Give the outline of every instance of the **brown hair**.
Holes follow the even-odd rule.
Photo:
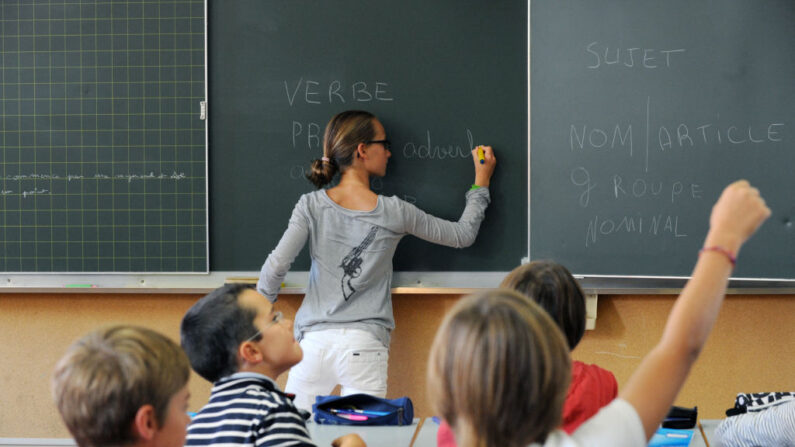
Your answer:
[[[563,405],[571,377],[570,357],[564,338],[555,324],[545,311],[527,298],[512,290],[498,289],[461,299],[445,318],[432,344],[427,375],[427,389],[434,411],[442,416],[454,428],[459,447],[523,447],[532,442],[543,442],[548,434],[560,425]]]
[[[247,289],[254,289],[254,284],[228,283],[212,291],[193,304],[186,313],[181,322],[181,344],[194,370],[205,379],[213,383],[224,377],[234,374],[239,371],[238,349],[242,342],[259,332],[254,322],[257,315],[256,310],[240,304],[240,297]],[[259,340],[263,337],[259,335],[254,339]]]
[[[577,281],[565,267],[552,261],[536,261],[517,267],[506,276],[499,287],[513,289],[525,295],[545,309],[563,332],[567,340],[570,350],[574,349],[584,335],[586,320],[586,311],[584,294]]]
[[[190,372],[188,359],[178,345],[166,337],[152,330],[131,326],[116,326],[91,332],[74,343],[56,365],[52,381],[52,390],[55,402],[65,424],[80,447],[95,447],[130,444],[136,441],[132,428],[136,413],[143,405],[152,405],[159,425],[164,425],[170,399],[187,384]]]
[[[352,110],[339,113],[333,117],[326,126],[323,144],[324,156],[330,160],[315,159],[311,164],[309,172],[305,175],[318,189],[330,183],[337,171],[344,172],[352,163],[358,144],[370,141],[375,137],[375,130],[373,122],[376,118],[373,114],[365,111]]]

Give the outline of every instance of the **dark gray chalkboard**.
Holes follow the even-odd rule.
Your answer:
[[[437,216],[456,220],[464,208],[464,195],[474,180],[470,149],[475,144],[492,144],[499,160],[492,186],[492,203],[474,246],[464,250],[445,249],[410,237],[403,239],[395,257],[396,271],[508,271],[527,254],[527,9],[523,1],[433,0],[357,0],[344,2],[232,0],[209,3],[209,78],[211,270],[257,270],[281,237],[298,197],[314,188],[303,176],[311,160],[321,156],[322,132],[331,115],[347,109],[366,109],[378,115],[394,147],[386,178],[373,180],[373,189],[382,194],[399,196]],[[292,270],[309,270],[307,249]]]
[[[199,117],[199,101],[204,100],[204,0],[145,1],[101,0],[0,1],[0,242],[0,272],[202,272],[207,270],[205,123]]]
[[[560,0],[531,2],[531,258],[556,258],[576,273],[590,275],[688,275],[705,236],[710,208],[726,184],[741,177],[758,186],[773,212],[773,216],[744,248],[734,276],[740,278],[795,278],[795,242],[792,220],[795,209],[795,143],[795,3],[789,0],[753,1]]]

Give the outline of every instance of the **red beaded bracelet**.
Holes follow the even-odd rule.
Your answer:
[[[713,251],[721,253],[726,256],[731,263],[732,267],[736,266],[736,257],[728,250],[720,246],[710,246],[702,248],[699,252],[699,255],[706,251]]]

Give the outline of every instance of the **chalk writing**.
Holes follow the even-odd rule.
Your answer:
[[[628,146],[630,157],[633,153],[633,138],[632,125],[628,124],[623,129],[618,123],[612,131],[593,127],[590,128],[586,125],[582,125],[581,130],[573,124],[570,127],[570,148],[573,152],[577,146],[580,150],[585,148],[586,142],[592,149],[600,149],[609,146],[612,150],[616,145],[624,147]]]
[[[591,191],[596,187],[596,183],[591,182],[589,171],[583,167],[577,167],[572,170],[570,177],[572,183],[576,186],[581,186],[585,187],[579,198],[579,203],[581,207],[587,207],[589,203]]]
[[[686,52],[684,48],[659,50],[648,48],[633,47],[629,48],[611,47],[601,44],[597,40],[588,44],[585,49],[592,61],[591,65],[586,66],[590,69],[597,69],[604,66],[615,65],[619,67],[633,68],[634,67],[645,69],[670,68],[671,64],[672,55]]]
[[[650,216],[622,216],[612,219],[595,216],[588,221],[585,237],[585,248],[595,245],[601,237],[619,233],[636,233],[640,235],[656,236],[665,235],[676,238],[688,236],[679,228],[679,216],[658,214]]]
[[[320,124],[313,122],[303,123],[295,121],[292,121],[292,144],[294,148],[297,147],[299,137],[305,136],[308,149],[316,149],[321,147],[321,129]],[[306,134],[303,133],[306,128]]]
[[[413,142],[407,142],[403,147],[403,156],[408,159],[416,158],[423,159],[437,159],[442,160],[450,158],[466,158],[471,157],[471,151],[474,146],[473,142],[474,138],[470,130],[466,129],[467,144],[463,146],[457,144],[437,145],[432,144],[430,130],[426,131],[426,140],[420,144],[416,144]]]
[[[654,180],[643,178],[626,178],[621,175],[615,174],[610,176],[606,186],[609,191],[609,196],[615,200],[651,198],[661,198],[665,200],[670,199],[672,204],[685,199],[698,200],[703,198],[703,189],[700,184],[675,180],[670,181]],[[584,166],[578,166],[570,171],[570,180],[573,185],[578,187],[578,202],[581,207],[588,207],[593,191],[597,189],[597,183],[593,181],[589,172]]]
[[[306,174],[306,170],[303,166],[297,165],[295,165],[290,168],[290,175],[289,173],[290,178],[294,180],[301,179],[305,179]]]
[[[675,181],[668,183],[661,181],[650,181],[640,178],[625,182],[623,178],[619,175],[612,176],[612,184],[613,198],[618,199],[629,197],[639,198],[649,196],[660,196],[665,188],[666,196],[670,193],[671,204],[684,193],[688,191],[687,195],[694,199],[698,199],[702,198],[703,191],[700,185],[692,183],[688,185],[687,190],[685,184],[679,181]]]
[[[694,147],[702,143],[706,145],[741,144],[758,144],[782,141],[781,130],[785,123],[770,123],[763,127],[757,126],[739,126],[733,125],[721,127],[711,123],[696,125],[680,123],[669,126],[662,125],[657,128],[658,148],[663,151],[676,147]],[[627,148],[632,157],[634,148],[632,123],[624,126],[617,124],[613,129],[606,129],[585,125],[578,125],[570,124],[569,141],[570,150],[581,149],[604,149]]]
[[[188,177],[183,173],[178,173],[175,171],[170,174],[149,172],[144,174],[111,174],[97,173],[91,176],[68,174],[64,175],[43,173],[19,174],[0,176],[0,181],[13,181],[36,180],[44,181],[61,180],[69,181],[92,179],[98,180],[113,179],[122,179],[131,182],[134,180],[182,180]]]
[[[784,123],[769,123],[764,130],[750,125],[740,127],[733,125],[724,127],[708,123],[695,126],[689,126],[683,122],[670,128],[660,125],[658,132],[659,149],[664,150],[676,147],[694,147],[698,143],[721,145],[727,143],[736,145],[749,143],[758,144],[770,142],[781,142],[783,138],[779,135]]]
[[[321,83],[313,80],[306,80],[302,77],[297,81],[284,81],[284,86],[287,99],[291,107],[295,105],[296,101],[306,104],[318,105],[323,103],[332,104],[336,102],[343,104],[348,100],[352,102],[371,102],[376,101],[389,102],[395,100],[389,90],[389,84],[381,81],[368,82],[362,81],[357,81],[343,87],[342,81],[336,80],[331,81],[325,88],[321,88]]]
[[[23,191],[22,194],[22,198],[26,198],[30,196],[37,195],[47,194],[49,191],[45,189],[39,189],[38,188],[28,191]]]

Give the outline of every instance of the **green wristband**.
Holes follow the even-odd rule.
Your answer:
[[[472,184],[470,190],[470,191],[473,190],[480,188],[481,188],[481,186],[476,184]]]

